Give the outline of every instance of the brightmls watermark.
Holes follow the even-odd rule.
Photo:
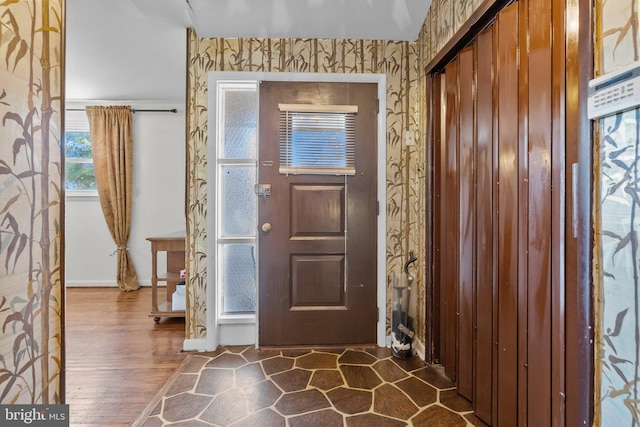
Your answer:
[[[0,426],[19,426],[69,427],[69,405],[44,405],[40,404],[28,405],[18,404],[20,405],[0,405]]]

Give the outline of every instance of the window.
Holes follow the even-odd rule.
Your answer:
[[[312,174],[355,175],[355,138],[354,131],[356,106],[328,105],[303,105],[279,104],[280,116],[280,173],[287,174]]]
[[[256,82],[239,82],[219,81],[217,85],[217,137],[216,174],[217,262],[217,282],[220,290],[218,294],[221,317],[226,317],[254,315],[257,301],[256,290],[256,247],[257,211],[255,189],[257,178],[257,130],[258,98]]]
[[[65,131],[65,189],[71,191],[89,191],[93,192],[97,189],[93,164],[89,127],[88,120],[84,111],[78,112],[67,112]]]

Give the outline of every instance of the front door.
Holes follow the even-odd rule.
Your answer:
[[[322,83],[262,82],[260,86],[259,131],[259,252],[259,345],[268,346],[372,344],[376,343],[376,273],[377,181],[376,172],[377,86],[369,83]],[[280,115],[278,104],[358,106],[354,120],[355,136],[355,175],[287,173],[280,169]]]

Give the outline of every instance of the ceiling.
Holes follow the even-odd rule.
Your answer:
[[[66,0],[66,100],[107,100],[118,101],[141,100],[183,101],[185,95],[186,27],[194,27],[199,37],[325,38],[373,39],[384,40],[416,40],[432,0]]]
[[[200,37],[254,37],[277,38],[337,38],[360,39],[402,40],[416,41],[430,4],[431,0],[216,0],[187,0],[195,16],[194,25]]]

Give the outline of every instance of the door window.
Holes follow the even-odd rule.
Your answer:
[[[358,106],[331,105],[279,104],[280,118],[280,173],[291,174],[355,175],[355,121],[354,117]]]

